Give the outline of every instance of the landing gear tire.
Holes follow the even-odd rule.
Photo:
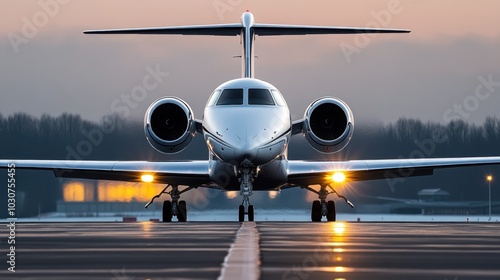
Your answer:
[[[313,201],[311,213],[311,220],[314,222],[321,222],[322,215],[322,211],[321,202],[318,200],[314,200],[316,201]]]
[[[177,209],[178,213],[177,214],[177,218],[179,222],[186,222],[187,220],[187,208],[186,201],[180,200],[182,201],[179,201]]]
[[[327,210],[328,212],[327,217],[327,221],[336,221],[336,213],[335,202],[330,200],[330,201],[327,202]]]
[[[254,207],[253,205],[249,205],[248,208],[248,221],[254,221]]]
[[[171,222],[172,220],[172,205],[171,201],[167,200],[163,202],[162,215],[162,221],[165,222]]]
[[[245,214],[245,210],[243,205],[240,205],[239,208],[239,222],[244,222]]]

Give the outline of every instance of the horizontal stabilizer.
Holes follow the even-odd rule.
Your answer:
[[[173,35],[200,35],[223,36],[235,36],[240,35],[244,27],[239,23],[233,24],[197,25],[184,26],[164,27],[138,28],[120,29],[88,30],[84,31],[84,34],[148,34],[152,35],[156,34]],[[252,26],[254,34],[261,36],[299,35],[340,34],[375,33],[409,33],[411,30],[401,29],[363,28],[355,27],[317,26],[297,25],[266,24],[255,24]]]
[[[321,26],[298,25],[276,24],[256,24],[253,15],[248,11],[242,14],[241,23],[225,24],[197,25],[180,26],[119,29],[91,30],[84,31],[84,34],[148,34],[152,35],[156,34],[161,35],[198,35],[221,36],[242,36],[242,63],[243,77],[252,78],[254,75],[254,56],[253,54],[254,40],[256,36],[306,35],[333,34],[383,33],[407,33],[411,30],[401,29],[367,28],[359,27]]]
[[[317,26],[295,25],[269,24],[254,24],[253,26],[255,34],[262,36],[296,35],[308,35],[331,34],[346,34],[369,33],[409,33],[411,30],[401,29],[393,29],[371,28],[348,27],[328,26]]]
[[[178,35],[201,35],[224,36],[235,36],[240,35],[242,29],[242,25],[238,23],[239,24],[227,24],[205,25],[176,26],[172,27],[162,27],[140,28],[118,29],[90,30],[84,31],[84,34],[148,34],[155,35],[153,34]]]

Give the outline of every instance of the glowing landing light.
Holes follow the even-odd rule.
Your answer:
[[[150,183],[154,181],[154,176],[150,174],[145,174],[141,176],[141,181],[146,183]]]
[[[234,199],[238,196],[238,192],[236,191],[227,191],[225,194],[227,199]]]
[[[268,195],[270,199],[274,199],[278,196],[279,192],[277,191],[270,191],[269,190]]]
[[[332,180],[337,183],[339,183],[344,182],[346,178],[344,173],[340,172],[335,172],[332,176]]]
[[[491,175],[488,175],[486,178],[488,182],[491,182],[493,178]]]

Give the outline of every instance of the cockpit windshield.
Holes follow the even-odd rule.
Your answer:
[[[214,106],[220,94],[221,90],[215,90],[211,95],[207,103],[207,106]]]
[[[222,105],[243,105],[243,89],[224,89],[221,94],[216,104],[217,106]]]
[[[285,101],[282,95],[278,90],[274,89],[271,90],[271,91],[275,100],[279,107],[280,106],[287,106]]]
[[[269,90],[264,88],[251,88],[247,90],[242,88],[234,88],[232,89],[219,89],[214,91],[210,97],[207,103],[207,107],[215,106],[234,105],[259,105],[276,106],[274,105],[283,106],[287,106],[281,94],[278,90],[274,89]]]
[[[268,89],[249,89],[248,92],[248,104],[251,105],[275,105],[275,103]]]

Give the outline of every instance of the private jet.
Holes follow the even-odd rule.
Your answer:
[[[164,184],[165,188],[148,203],[146,207],[165,194],[171,197],[163,202],[162,222],[171,222],[174,216],[180,222],[187,222],[187,206],[181,195],[196,188],[214,188],[223,191],[239,191],[242,199],[238,215],[239,221],[254,221],[254,206],[249,202],[254,191],[279,191],[290,188],[302,188],[318,195],[318,199],[312,202],[311,220],[317,222],[326,217],[327,221],[336,221],[336,208],[334,200],[328,200],[328,196],[332,194],[354,207],[348,199],[335,190],[342,184],[348,182],[428,175],[432,175],[436,169],[478,165],[500,164],[500,157],[401,159],[336,161],[305,161],[287,159],[291,136],[302,135],[318,153],[332,154],[340,151],[350,142],[354,128],[353,113],[346,103],[336,97],[324,97],[313,101],[306,109],[302,119],[292,120],[288,106],[281,92],[270,83],[254,78],[254,43],[256,37],[295,35],[382,33],[409,33],[404,29],[368,28],[271,24],[256,23],[253,14],[247,11],[242,14],[240,23],[231,24],[197,25],[149,28],[94,30],[83,31],[87,34],[145,34],[180,35],[241,36],[242,54],[242,78],[227,81],[213,90],[204,109],[202,120],[196,119],[192,110],[186,102],[176,97],[163,97],[152,103],[145,113],[144,124],[145,135],[151,146],[159,152],[167,154],[177,153],[187,148],[195,134],[202,134],[209,151],[207,160],[154,162],[140,161],[82,161],[60,160],[0,160],[0,168],[11,166],[21,169],[52,170],[56,177],[139,182],[150,182]]]

